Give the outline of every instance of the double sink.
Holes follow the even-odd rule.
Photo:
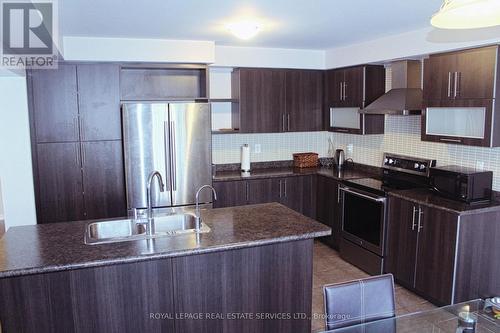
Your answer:
[[[201,223],[201,227],[198,231],[196,228],[196,215],[189,213],[176,214],[157,216],[154,217],[155,231],[152,235],[147,235],[147,225],[136,219],[125,219],[108,221],[96,222],[88,224],[85,233],[85,243],[90,245],[147,239],[161,237],[170,237],[184,234],[197,233],[205,233],[210,232],[210,228],[205,223]]]

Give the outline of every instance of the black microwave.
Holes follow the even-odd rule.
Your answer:
[[[453,165],[451,166],[435,167],[430,169],[431,186],[440,194],[451,199],[462,201],[467,203],[471,203],[481,201],[487,201],[491,199],[493,173],[490,171],[479,171],[475,169]]]

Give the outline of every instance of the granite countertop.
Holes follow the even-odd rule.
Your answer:
[[[211,232],[197,235],[189,234],[145,240],[96,245],[84,245],[84,232],[87,224],[96,221],[85,221],[24,226],[10,228],[0,240],[0,278],[67,270],[157,259],[234,249],[325,236],[331,234],[331,229],[278,203],[203,210],[202,220],[211,228]]]
[[[500,209],[500,200],[497,198],[488,203],[478,204],[468,204],[443,197],[428,189],[410,189],[408,190],[398,190],[389,192],[389,195],[432,207],[445,210],[462,215],[472,214],[476,214]]]
[[[239,171],[234,170],[228,171],[217,171],[213,179],[214,182],[229,181],[252,179],[273,178],[297,176],[312,175],[316,174],[332,178],[336,180],[342,180],[372,177],[378,177],[375,171],[355,168],[347,168],[341,171],[338,170],[331,167],[305,168],[283,167],[277,167],[273,168],[264,168],[252,170],[249,175],[244,175]]]

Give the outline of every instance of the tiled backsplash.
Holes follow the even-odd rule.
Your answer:
[[[346,155],[356,162],[376,166],[381,166],[383,152],[389,152],[435,159],[439,165],[455,164],[474,168],[484,162],[484,169],[494,171],[493,189],[500,191],[500,148],[486,148],[427,142],[420,141],[420,116],[385,116],[385,135],[368,135],[364,136],[339,133],[318,132],[306,133],[250,134],[225,134],[213,136],[213,160],[214,164],[238,163],[240,159],[240,148],[242,144],[247,143],[251,146],[251,158],[253,162],[282,160],[291,160],[293,153],[311,151],[316,152],[322,157],[328,157],[328,138],[332,139],[335,148],[342,148],[346,151]],[[255,144],[261,144],[261,153],[255,154]],[[350,144],[354,145],[352,153],[348,152],[346,147]]]

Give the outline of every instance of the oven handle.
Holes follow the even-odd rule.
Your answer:
[[[340,189],[341,191],[349,193],[366,199],[377,202],[385,202],[387,198],[383,197],[374,197],[355,191],[354,191],[347,187],[340,187]]]

